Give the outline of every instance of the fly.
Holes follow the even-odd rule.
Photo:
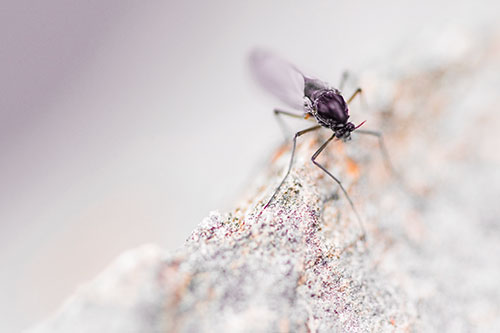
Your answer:
[[[340,90],[332,87],[322,81],[305,75],[293,65],[271,53],[263,50],[256,50],[251,54],[250,61],[251,67],[259,83],[281,100],[296,110],[301,110],[303,113],[295,113],[277,109],[273,109],[276,116],[286,116],[305,119],[312,117],[317,121],[317,125],[310,127],[298,132],[294,136],[291,156],[288,169],[283,179],[265,206],[264,210],[272,203],[290,173],[294,158],[297,138],[302,135],[319,129],[324,126],[334,132],[319,148],[311,157],[312,162],[336,182],[347,199],[357,218],[362,234],[359,238],[364,240],[366,235],[362,220],[353,202],[339,179],[330,172],[316,160],[321,153],[333,139],[345,142],[351,140],[351,132],[375,136],[379,139],[379,143],[383,157],[389,170],[393,171],[385,146],[381,132],[357,129],[365,122],[356,125],[349,121],[349,113],[348,104],[363,91],[359,87],[346,101],[342,95]],[[346,78],[345,74],[339,87],[341,88]]]

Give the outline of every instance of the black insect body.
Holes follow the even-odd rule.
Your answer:
[[[297,137],[323,127],[331,129],[333,133],[326,142],[321,145],[311,158],[312,162],[326,173],[337,183],[349,202],[357,218],[362,232],[361,239],[365,238],[365,232],[362,221],[350,197],[340,181],[324,167],[316,161],[317,157],[333,139],[340,140],[344,142],[351,139],[351,133],[357,129],[356,133],[372,135],[378,137],[382,153],[390,169],[390,164],[385,146],[380,132],[364,130],[357,130],[364,122],[356,126],[349,119],[348,105],[362,90],[358,88],[350,98],[346,101],[339,90],[328,86],[325,82],[306,76],[294,66],[272,54],[262,50],[253,51],[250,59],[253,71],[258,81],[280,99],[287,104],[297,110],[302,110],[301,114],[275,109],[276,116],[285,115],[298,118],[305,118],[314,117],[318,124],[298,132],[294,136],[290,163],[286,175],[263,209],[268,207],[276,196],[289,174],[293,163]],[[345,75],[340,86],[342,87]]]
[[[308,114],[314,116],[320,125],[329,128],[335,133],[335,137],[346,141],[350,139],[350,133],[357,128],[353,123],[347,121],[349,117],[348,108],[347,104],[338,90],[330,89],[329,90],[321,89],[313,92],[309,95],[304,96],[309,99],[305,107]],[[309,101],[313,101],[311,106]]]

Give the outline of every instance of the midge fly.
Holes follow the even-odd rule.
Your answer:
[[[380,132],[357,129],[365,122],[356,125],[348,121],[349,117],[348,104],[362,91],[359,87],[346,102],[340,90],[329,86],[324,82],[307,76],[291,64],[264,50],[256,50],[251,54],[250,61],[251,67],[258,81],[277,97],[294,109],[303,111],[300,113],[294,113],[277,109],[273,109],[276,116],[286,115],[287,116],[306,119],[314,117],[318,124],[298,132],[294,136],[291,157],[288,169],[283,179],[265,206],[264,210],[273,201],[291,171],[295,152],[297,138],[306,133],[314,131],[322,127],[332,130],[332,134],[311,157],[312,162],[323,171],[337,183],[347,199],[357,218],[362,232],[361,239],[365,239],[365,230],[360,216],[347,192],[339,179],[332,174],[323,166],[316,161],[317,158],[330,142],[335,139],[345,142],[351,139],[352,132],[374,136],[378,137],[382,154],[389,169],[393,170]],[[345,79],[345,74],[339,87],[341,90]]]

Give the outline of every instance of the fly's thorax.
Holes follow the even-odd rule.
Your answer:
[[[320,80],[306,77],[304,77],[304,95],[314,100],[314,99],[313,95],[319,92],[327,90],[331,90],[330,89],[326,83]]]
[[[313,107],[321,118],[328,120],[334,123],[346,123],[349,117],[347,104],[344,99],[340,94],[332,90],[328,90],[321,93],[318,97],[314,99]]]
[[[320,89],[315,91],[309,96],[305,96],[305,110],[314,116],[321,125],[332,129],[339,125],[346,125],[349,115],[347,104],[338,90],[334,89]]]

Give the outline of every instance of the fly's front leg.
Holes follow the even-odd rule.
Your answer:
[[[319,155],[326,147],[329,144],[331,140],[335,138],[335,134],[333,134],[313,155],[311,158],[312,162],[329,176],[337,183],[347,199],[358,220],[359,226],[362,232],[360,238],[361,240],[365,240],[366,234],[364,226],[362,220],[351,199],[341,182],[334,176],[323,166],[316,161],[316,159]]]

